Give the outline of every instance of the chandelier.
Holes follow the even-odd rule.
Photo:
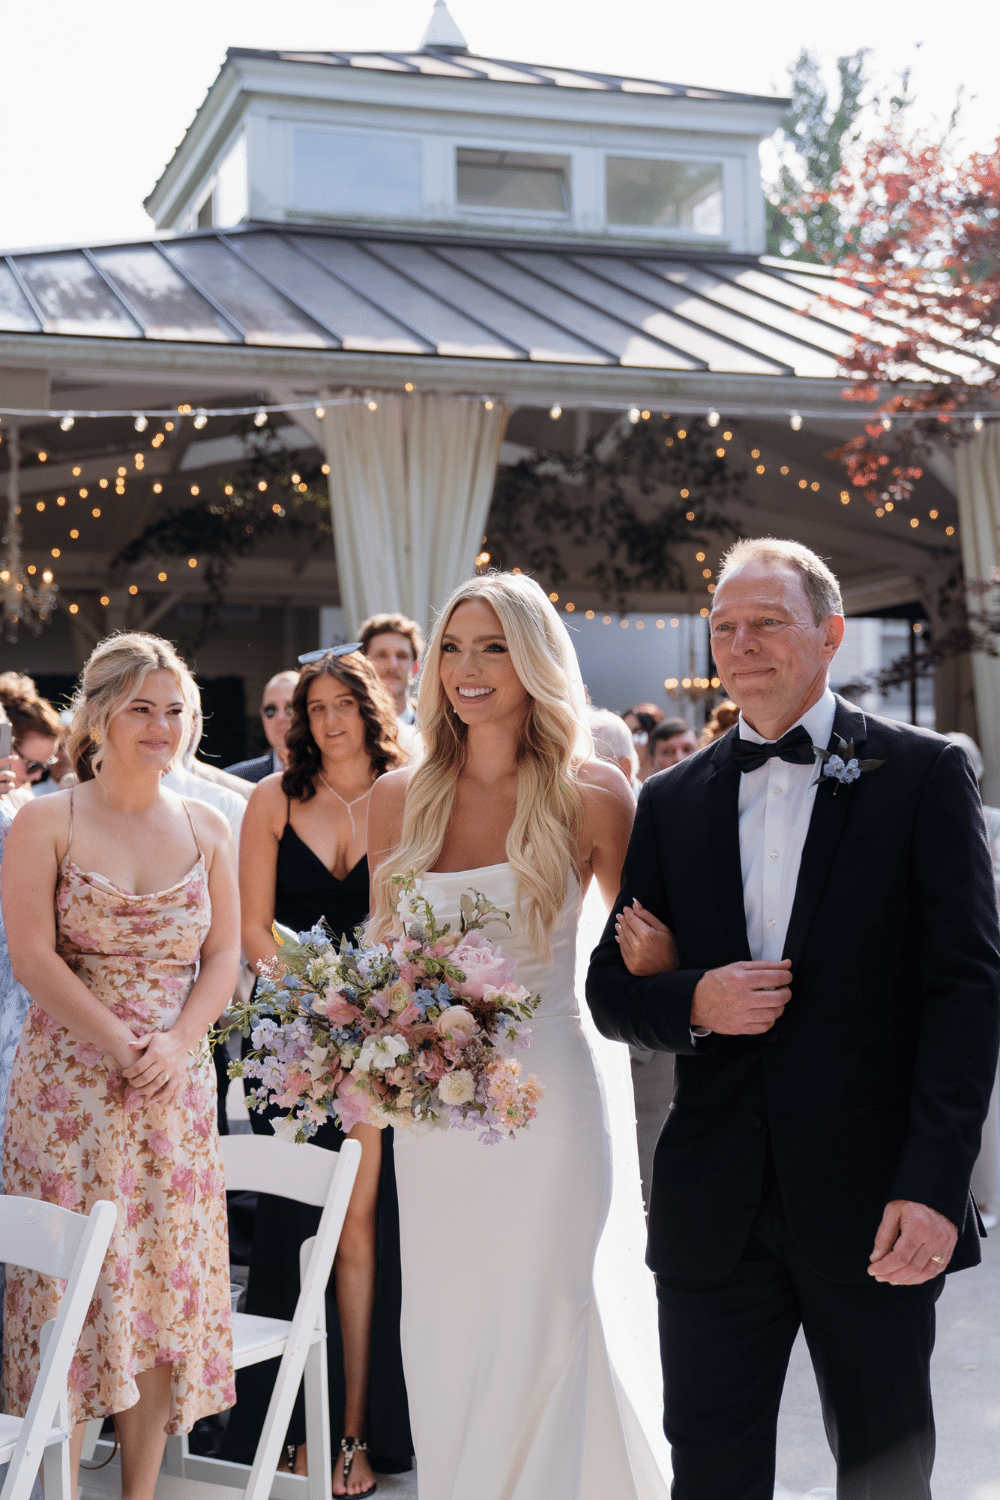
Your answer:
[[[670,697],[676,701],[684,698],[693,703],[697,703],[707,698],[714,698],[721,688],[721,680],[717,677],[710,678],[700,677],[685,677],[681,679],[670,678],[665,681],[664,686]]]
[[[6,526],[0,539],[0,603],[2,607],[4,636],[10,642],[16,641],[21,623],[37,635],[55,609],[58,590],[50,570],[43,571],[39,579],[35,566],[25,567],[22,555],[19,478],[21,450],[19,428],[15,425],[8,430],[7,441],[9,460]]]

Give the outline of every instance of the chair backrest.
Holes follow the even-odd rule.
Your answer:
[[[312,1334],[315,1329],[361,1158],[360,1143],[346,1139],[337,1153],[319,1148],[273,1141],[269,1138],[223,1137],[223,1147],[242,1142],[258,1146],[284,1145],[295,1154],[326,1157],[331,1169],[327,1176],[328,1188],[309,1260],[302,1274],[300,1292],[284,1352],[278,1372],[245,1493],[245,1500],[267,1500],[290,1420]],[[260,1190],[275,1192],[273,1184]]]
[[[70,1367],[117,1219],[117,1209],[112,1202],[101,1200],[94,1204],[88,1217],[49,1204],[3,1196],[0,1200],[0,1243],[6,1259],[65,1279],[66,1285],[50,1335],[42,1350],[37,1379],[0,1496],[0,1500],[28,1500],[46,1441],[58,1410],[68,1423],[67,1385]],[[7,1254],[7,1230],[18,1221],[27,1227],[29,1244],[15,1244]],[[68,1263],[60,1258],[62,1248],[76,1238],[76,1251]],[[38,1213],[31,1221],[20,1210],[30,1202]],[[49,1227],[40,1234],[40,1251],[32,1242],[41,1224]],[[53,1227],[60,1224],[59,1215],[64,1222],[60,1233]]]
[[[2,1195],[0,1199],[0,1262],[13,1264],[64,1280],[69,1277],[80,1246],[88,1231],[89,1217],[36,1199]]]
[[[307,1144],[301,1145],[267,1136],[251,1135],[228,1135],[220,1139],[227,1191],[262,1192],[321,1207],[326,1203],[338,1165],[338,1153]]]

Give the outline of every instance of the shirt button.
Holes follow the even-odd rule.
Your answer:
[[[766,925],[770,928],[773,928],[776,924],[776,919],[769,919]]]
[[[779,858],[779,851],[775,850],[771,850],[769,856],[772,860]]]
[[[778,786],[773,787],[773,792],[775,796],[780,796],[782,793],[782,788]]]

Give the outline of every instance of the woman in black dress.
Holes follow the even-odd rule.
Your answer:
[[[397,741],[393,703],[367,658],[356,652],[338,657],[329,654],[302,669],[293,697],[286,770],[260,781],[250,797],[242,829],[240,855],[243,950],[252,964],[277,953],[272,920],[300,933],[323,918],[336,939],[353,932],[368,912],[367,814],[370,789],[378,777],[405,760]],[[349,1133],[362,1144],[362,1160],[327,1293],[328,1356],[334,1495],[364,1496],[374,1492],[373,1467],[392,1473],[409,1468],[412,1451],[399,1341],[400,1287],[397,1201],[392,1159],[392,1131],[359,1124]],[[319,1210],[262,1194],[258,1201],[246,1303],[246,1312],[291,1319],[299,1289],[299,1246],[317,1228]],[[224,1440],[223,1456],[251,1462],[277,1370],[277,1361],[237,1373],[237,1401]],[[296,1473],[307,1472],[302,1392],[287,1434]],[[332,1121],[321,1127],[313,1143],[336,1151],[345,1137]],[[250,1112],[255,1132],[271,1133],[268,1116]]]

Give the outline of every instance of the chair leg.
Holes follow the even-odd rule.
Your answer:
[[[330,1500],[332,1465],[326,1339],[311,1345],[306,1361],[304,1373],[305,1416],[308,1459],[308,1500]]]
[[[163,1472],[173,1477],[184,1478],[186,1470],[186,1461],[189,1451],[187,1434],[168,1436],[166,1441],[163,1468]]]
[[[70,1500],[72,1495],[68,1441],[57,1443],[45,1447],[42,1464],[42,1477],[45,1500]]]

